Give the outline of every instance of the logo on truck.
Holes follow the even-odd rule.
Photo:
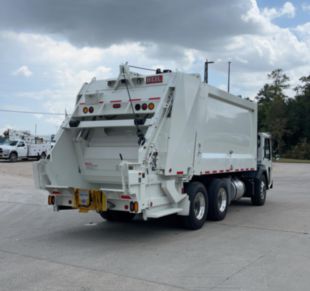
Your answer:
[[[162,83],[163,81],[163,76],[161,75],[157,75],[153,76],[150,76],[146,77],[146,84]]]

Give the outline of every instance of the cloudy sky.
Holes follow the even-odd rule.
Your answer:
[[[39,134],[55,133],[63,115],[27,114],[6,112],[2,110],[42,112],[61,114],[72,111],[76,94],[83,82],[88,81],[94,76],[98,78],[105,78],[117,75],[119,64],[127,61],[133,65],[155,68],[159,67],[188,72],[202,73],[205,57],[216,62],[210,68],[210,84],[226,89],[227,78],[227,62],[232,61],[231,91],[235,94],[253,98],[266,81],[266,74],[276,68],[282,68],[291,78],[292,88],[298,81],[299,77],[310,74],[310,0],[294,0],[290,1],[270,0],[96,0],[0,0],[0,135],[5,127],[34,131],[35,123]]]

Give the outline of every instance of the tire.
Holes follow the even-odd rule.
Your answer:
[[[192,230],[196,230],[201,228],[204,224],[206,220],[208,209],[208,199],[207,192],[203,184],[199,182],[191,182],[187,187],[186,192],[189,196],[190,206],[189,215],[182,217],[184,226],[188,229]]]
[[[18,160],[18,156],[17,153],[14,152],[10,154],[9,158],[10,162],[16,162]]]
[[[119,211],[115,211],[109,210],[105,212],[99,212],[100,216],[104,219],[111,222],[128,222],[132,220],[135,216],[135,215],[136,214],[127,212]]]
[[[265,204],[267,192],[267,184],[266,179],[264,175],[261,175],[261,177],[256,179],[255,180],[254,189],[254,193],[251,198],[252,204],[256,206],[261,206]]]
[[[215,221],[219,221],[224,219],[226,216],[227,211],[229,203],[229,195],[228,184],[226,180],[222,179],[214,179],[208,188],[209,200],[209,204],[208,219]]]
[[[46,153],[44,152],[42,152],[40,158],[41,159],[45,159],[46,157]]]

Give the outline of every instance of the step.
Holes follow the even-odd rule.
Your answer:
[[[167,209],[163,209],[156,211],[150,211],[147,215],[148,218],[158,218],[166,216],[173,214],[175,214],[183,210],[182,208],[171,208]]]

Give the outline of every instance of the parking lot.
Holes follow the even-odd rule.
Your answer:
[[[310,164],[274,164],[274,189],[268,193],[266,205],[262,207],[255,207],[246,199],[232,205],[225,220],[220,222],[207,222],[201,230],[191,231],[182,229],[175,218],[164,219],[145,222],[137,220],[130,223],[108,223],[95,213],[81,214],[75,211],[54,212],[46,204],[47,194],[34,188],[31,172],[32,162],[22,162],[14,163],[0,162],[0,290],[203,290],[233,291],[240,290],[309,290],[310,282]]]

